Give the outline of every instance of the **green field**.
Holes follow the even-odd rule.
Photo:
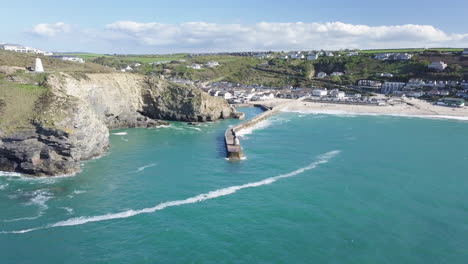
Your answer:
[[[464,50],[461,48],[433,48],[429,49],[419,48],[412,48],[410,49],[382,49],[368,50],[364,50],[360,51],[360,53],[365,54],[385,53],[406,53],[419,52],[430,51],[449,52],[460,52]]]
[[[187,59],[188,54],[181,53],[181,54],[156,55],[114,55],[104,54],[82,53],[65,53],[63,54],[59,54],[57,55],[71,56],[75,56],[83,59],[87,61],[91,61],[99,57],[105,57],[118,59],[124,61],[134,62],[147,63],[161,61],[174,61],[183,59]]]

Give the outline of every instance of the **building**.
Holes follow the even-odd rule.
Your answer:
[[[332,91],[331,89],[330,95],[338,99],[344,99],[345,97],[345,92],[340,91],[337,89],[333,89]]]
[[[374,57],[374,59],[381,60],[410,60],[413,56],[412,54],[406,53],[379,53],[381,54],[376,54]]]
[[[381,90],[381,92],[385,94],[391,94],[396,91],[401,91],[406,84],[407,83],[399,82],[386,82],[382,85]]]
[[[394,75],[390,73],[379,73],[378,72],[377,77],[385,77],[390,78],[394,77]]]
[[[334,72],[330,75],[333,76],[341,76],[345,74],[342,72]]]
[[[327,76],[328,75],[324,72],[320,72],[316,74],[318,75],[315,77],[319,78],[323,78]]]
[[[296,52],[294,53],[290,53],[290,58],[293,59],[305,59],[305,55],[303,54],[300,53],[302,52]]]
[[[30,53],[46,55],[50,55],[52,54],[39,49],[28,47],[22,45],[14,44],[0,44],[0,50],[12,51],[22,53]]]
[[[464,99],[454,98],[442,98],[435,104],[437,105],[453,107],[464,107],[465,105],[465,101]]]
[[[328,57],[334,57],[334,56],[333,52],[327,52],[324,54]]]
[[[316,96],[321,97],[326,96],[328,93],[329,92],[325,89],[314,89],[312,92],[312,96]]]
[[[190,65],[192,66],[186,66],[193,69],[202,69],[202,65],[194,63],[195,64]]]
[[[448,65],[445,63],[441,61],[436,61],[438,62],[432,62],[428,67],[429,69],[433,69],[437,71],[444,71],[445,69]]]
[[[218,92],[216,96],[223,97],[225,99],[230,99],[234,96],[231,93],[223,91],[219,92]]]
[[[76,57],[72,56],[51,56],[54,58],[63,60],[68,61],[78,62],[81,63],[85,63],[85,61],[81,58]]]
[[[253,56],[259,59],[267,59],[271,58],[271,55],[266,53],[258,53]]]
[[[350,52],[345,55],[347,56],[358,56],[359,54],[359,52]]]
[[[382,84],[382,82],[373,80],[359,80],[358,82],[358,86],[360,86],[372,88],[381,88]]]
[[[393,56],[394,61],[395,60],[410,60],[413,56],[412,54],[406,53],[398,53]]]
[[[278,58],[286,60],[290,57],[288,55],[283,55]]]
[[[386,60],[390,59],[391,54],[389,53],[379,53],[381,54],[376,54],[374,57],[374,59],[381,60]]]
[[[220,65],[217,61],[210,61],[206,63],[205,66],[211,68],[212,68],[216,67]]]
[[[319,58],[317,57],[319,57],[317,53],[311,53],[313,54],[308,54],[307,59],[308,60],[315,60]]]

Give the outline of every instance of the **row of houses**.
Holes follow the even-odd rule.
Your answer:
[[[410,60],[413,56],[413,54],[407,53],[379,53],[374,56],[374,59],[386,61],[384,60]]]
[[[11,51],[21,53],[28,53],[39,54],[48,56],[53,55],[52,53],[39,49],[21,45],[16,44],[0,43],[0,50]]]

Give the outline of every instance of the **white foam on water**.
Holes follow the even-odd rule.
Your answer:
[[[67,174],[54,176],[46,177],[39,177],[29,176],[14,172],[6,172],[0,171],[0,177],[6,177],[12,180],[16,180],[30,182],[47,184],[51,184],[55,183],[59,180],[72,177],[76,175],[76,173]]]
[[[128,142],[129,140],[123,137],[121,137],[121,140]]]
[[[153,167],[157,165],[157,163],[152,163],[147,165],[146,165],[138,168],[136,171],[136,172],[140,172],[143,171],[148,168]]]
[[[34,220],[40,218],[43,214],[43,213],[41,210],[36,216],[28,217],[24,217],[12,219],[1,220],[1,222],[12,222],[23,221],[27,221]]]
[[[265,119],[267,120],[263,120],[250,127],[242,129],[241,130],[236,132],[236,135],[240,137],[244,137],[247,135],[252,134],[255,130],[259,130],[264,129],[272,125],[272,121],[269,119]]]
[[[32,195],[32,197],[28,203],[30,205],[35,205],[44,210],[48,208],[47,204],[46,204],[49,199],[53,198],[53,197],[51,193],[45,190],[37,190],[30,193],[28,194]]]
[[[6,189],[6,186],[7,188],[9,184],[8,183],[0,185],[0,190],[2,190]]]
[[[113,135],[121,136],[129,134],[126,132],[117,132],[115,133],[110,133]]]
[[[355,112],[351,112],[335,110],[288,110],[287,108],[280,111],[285,112],[289,112],[303,114],[316,114],[333,115],[345,117],[368,116],[390,116],[395,117],[418,118],[427,119],[446,120],[451,120],[468,121],[468,116],[461,116],[439,115],[424,115],[402,114],[381,113]]]
[[[0,171],[0,177],[20,177],[23,176],[19,173],[13,172],[8,172]]]
[[[70,215],[74,213],[74,210],[72,208],[66,207],[60,207],[58,208],[62,209],[66,211],[68,215]]]
[[[199,131],[203,131],[199,128],[197,127],[188,127],[188,128]]]
[[[16,231],[1,231],[0,234],[18,234],[27,233],[32,231],[57,227],[73,226],[96,222],[126,218],[141,214],[152,213],[171,207],[202,202],[208,200],[233,194],[240,190],[248,188],[254,188],[271,184],[281,179],[292,177],[315,168],[319,165],[327,162],[341,152],[337,150],[336,151],[332,151],[319,156],[317,161],[315,161],[306,166],[291,172],[259,181],[235,186],[228,187],[197,195],[186,199],[164,202],[151,207],[138,210],[130,210],[102,215],[86,217],[78,217],[54,223],[46,226]]]
[[[73,194],[81,194],[87,192],[85,191],[79,190],[75,190],[74,192],[73,190]]]

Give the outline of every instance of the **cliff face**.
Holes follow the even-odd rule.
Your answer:
[[[235,117],[235,110],[228,105],[224,99],[216,97],[212,97],[205,93],[201,92],[197,89],[192,87],[188,87],[170,83],[155,79],[145,79],[142,91],[143,106],[142,110],[145,114],[152,118],[168,120],[195,121],[200,122],[211,121],[226,118]]]
[[[235,111],[222,99],[212,97],[197,89],[174,84],[155,78],[131,74],[111,73],[109,74],[92,74],[82,75],[77,78],[66,74],[58,74],[50,75],[47,79],[48,93],[35,102],[35,115],[30,117],[30,126],[17,128],[12,132],[0,132],[0,170],[7,171],[14,171],[38,176],[71,174],[78,171],[80,162],[104,154],[109,146],[108,135],[111,128],[140,127],[152,127],[167,123],[156,119],[188,121],[208,121],[236,116]]]
[[[79,161],[90,159],[103,154],[108,148],[108,130],[104,123],[100,122],[92,110],[86,107],[78,99],[62,94],[47,94],[46,102],[35,110],[43,112],[41,116],[32,120],[32,128],[23,129],[2,137],[0,141],[0,171],[14,171],[38,176],[71,174],[79,170]]]

